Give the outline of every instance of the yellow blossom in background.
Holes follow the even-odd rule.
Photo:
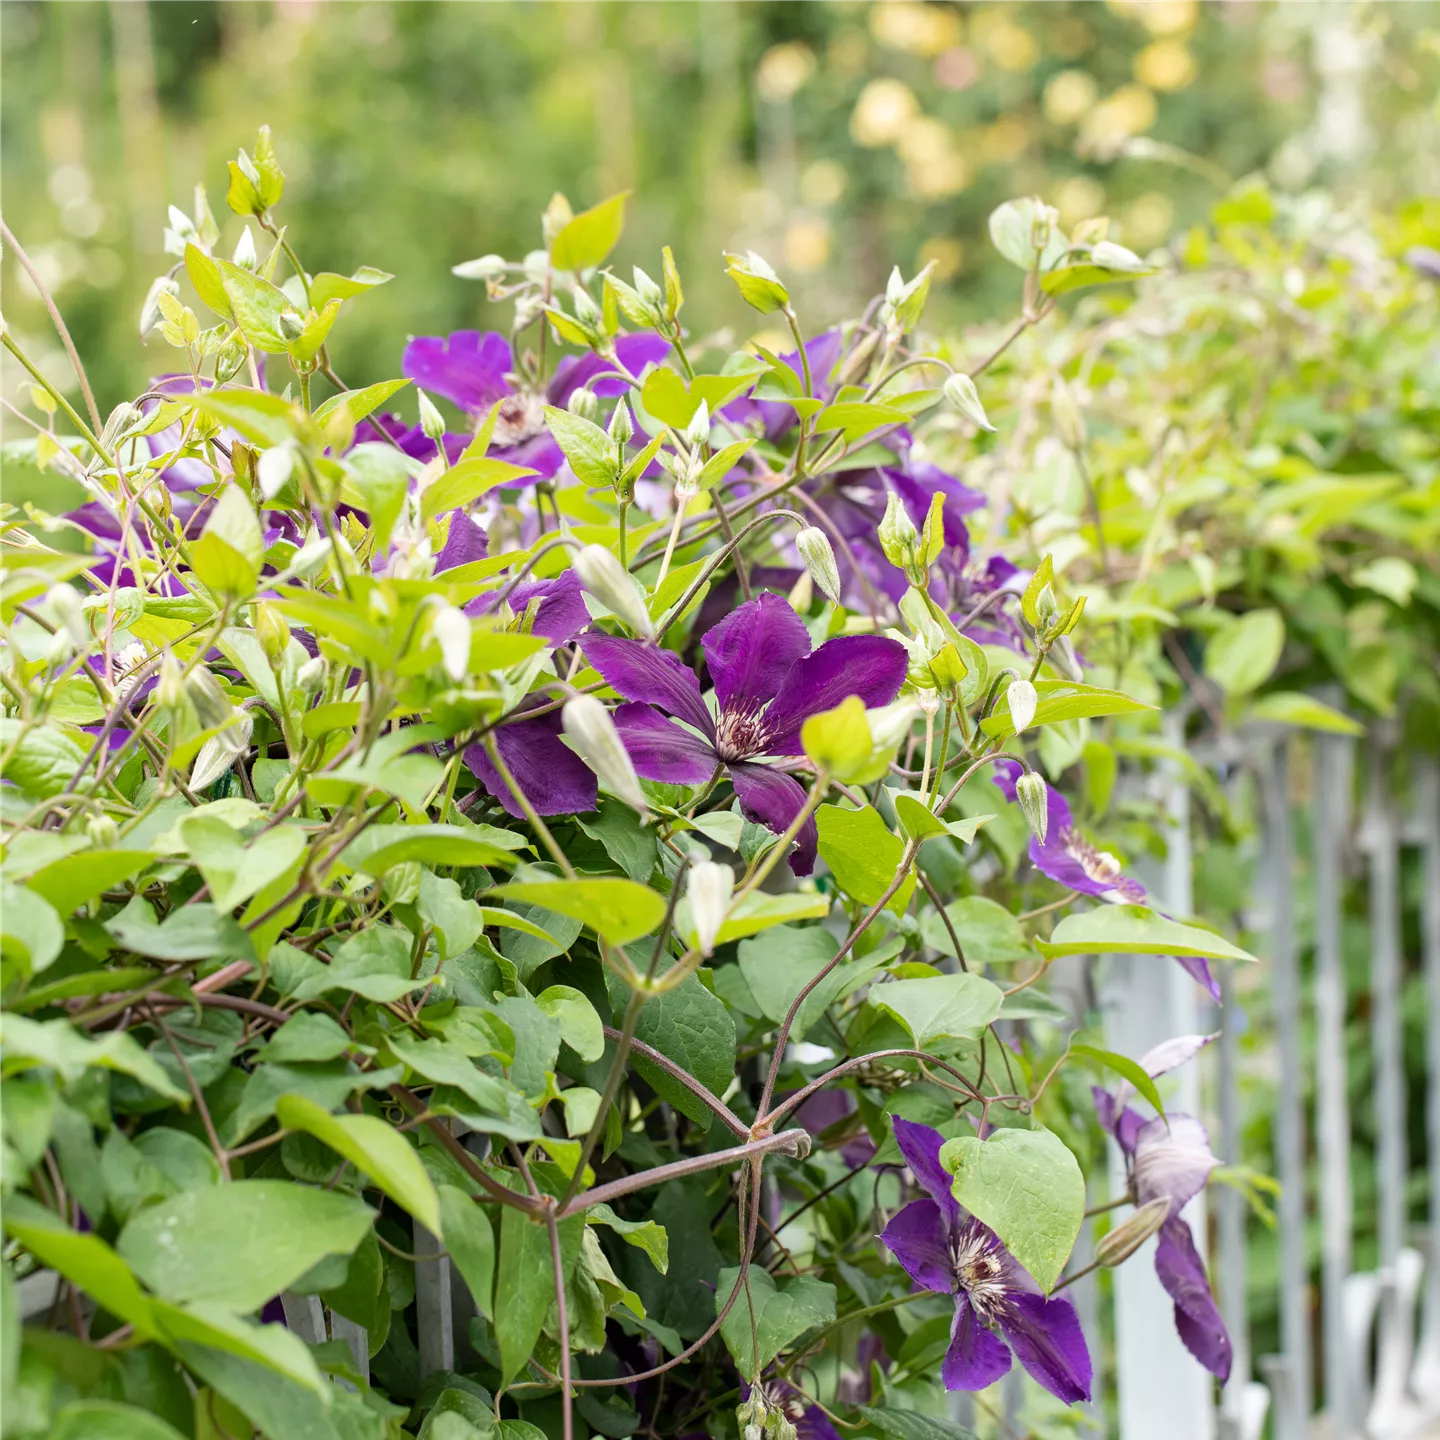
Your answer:
[[[831,233],[829,224],[824,218],[800,215],[791,219],[784,237],[784,257],[786,266],[792,270],[805,272],[823,269],[831,257]]]
[[[919,104],[910,88],[898,79],[887,77],[870,81],[861,92],[850,120],[850,132],[856,143],[871,148],[895,143],[909,122],[920,113]]]
[[[1121,87],[1103,100],[1086,116],[1082,126],[1082,142],[1090,146],[1103,147],[1117,144],[1133,136],[1147,131],[1156,121],[1158,109],[1153,92],[1137,83]]]
[[[984,49],[1001,69],[1014,72],[1020,72],[1029,69],[1038,57],[1038,48],[1034,37],[1010,18],[1007,11],[991,7],[976,14],[971,23],[971,40]]]
[[[869,53],[869,45],[864,31],[857,26],[848,26],[840,31],[830,43],[827,53],[828,68],[838,76],[850,77],[862,74],[867,68]]]
[[[832,160],[817,160],[806,167],[799,178],[799,191],[802,201],[809,206],[826,207],[836,204],[842,199],[847,187],[848,178],[842,165]]]
[[[1106,192],[1099,182],[1089,176],[1077,175],[1066,179],[1055,189],[1054,202],[1059,212],[1061,224],[1067,230],[1079,221],[1091,218],[1103,212],[1106,201]]]
[[[871,33],[879,43],[890,48],[924,56],[935,56],[958,44],[962,34],[959,16],[952,10],[910,0],[883,0],[870,8],[869,21]]]
[[[957,148],[955,135],[944,122],[933,118],[919,117],[908,123],[897,142],[897,148],[906,165],[909,188],[919,198],[933,199],[953,195],[964,189],[970,178],[969,167]]]
[[[1057,73],[1048,81],[1043,94],[1042,106],[1046,118],[1056,125],[1069,125],[1081,119],[1096,102],[1097,86],[1092,76],[1083,70],[1071,69]]]
[[[1152,35],[1161,36],[1183,34],[1194,27],[1199,17],[1199,0],[1107,0],[1108,7],[1114,12],[1139,21]]]
[[[1154,90],[1170,92],[1182,90],[1192,84],[1196,76],[1196,65],[1189,49],[1180,40],[1166,39],[1156,41],[1147,46],[1135,57],[1134,70],[1137,79]]]
[[[798,42],[775,45],[760,58],[756,73],[756,86],[763,99],[776,103],[788,101],[808,82],[816,69],[816,58],[810,47]]]
[[[965,247],[961,240],[950,237],[932,237],[923,243],[916,257],[917,270],[928,264],[934,264],[934,280],[941,281],[952,278],[962,270],[965,259]]]
[[[1000,118],[979,133],[977,147],[981,162],[990,164],[1010,162],[1018,158],[1027,148],[1030,138],[1029,128],[1022,116],[1008,115]]]
[[[1124,243],[1130,248],[1142,252],[1164,243],[1169,237],[1174,220],[1174,205],[1169,196],[1159,191],[1150,191],[1141,195],[1126,208],[1123,220]]]

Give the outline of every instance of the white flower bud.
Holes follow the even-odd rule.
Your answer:
[[[489,254],[453,267],[451,273],[461,279],[484,280],[496,277],[504,273],[507,268],[507,263],[503,257],[497,254]]]
[[[458,683],[464,680],[469,670],[473,628],[470,619],[457,606],[445,605],[439,608],[432,621],[431,630],[441,650],[443,666],[449,676]]]
[[[617,403],[609,424],[608,433],[611,439],[621,446],[625,445],[633,436],[635,432],[634,422],[628,407],[622,397]]]
[[[1016,797],[1032,834],[1043,846],[1048,830],[1048,787],[1042,776],[1032,771],[1027,771],[1016,781]]]
[[[58,582],[50,588],[45,597],[47,607],[57,619],[62,630],[77,650],[89,645],[91,636],[82,598],[72,585]]]
[[[711,429],[711,420],[707,401],[702,399],[690,422],[685,428],[684,437],[690,445],[697,446],[708,442]]]
[[[583,385],[570,392],[566,407],[568,412],[580,418],[594,422],[597,418],[599,409],[598,400],[592,391]]]
[[[123,402],[112,410],[103,427],[100,438],[103,446],[112,451],[133,430],[143,422],[144,417],[138,408],[127,402]]]
[[[731,904],[734,885],[734,873],[730,866],[707,861],[695,864],[690,872],[687,892],[692,920],[702,954],[708,956],[712,953],[716,939]]]
[[[1137,1251],[1158,1230],[1168,1217],[1172,1200],[1167,1196],[1161,1196],[1138,1208],[1121,1224],[1102,1237],[1096,1244],[1096,1257],[1101,1267],[1112,1268],[1122,1263]]]
[[[886,512],[876,532],[883,552],[890,563],[908,572],[916,566],[919,534],[899,496],[892,492],[888,495]]]
[[[256,477],[263,499],[273,500],[280,492],[288,481],[293,471],[294,459],[294,449],[288,444],[280,444],[261,452],[256,464]]]
[[[1093,245],[1090,257],[1094,264],[1105,269],[1123,272],[1131,272],[1144,270],[1148,268],[1140,257],[1126,247],[1110,240],[1102,240]]]
[[[186,694],[183,671],[172,651],[167,651],[162,658],[154,695],[156,704],[162,708],[173,711],[184,705]]]
[[[623,622],[631,632],[647,639],[653,638],[654,627],[643,596],[633,579],[610,550],[598,544],[589,544],[576,553],[571,563],[584,589]]]
[[[317,536],[306,542],[295,555],[291,562],[290,569],[301,578],[312,578],[320,571],[330,558],[332,546],[329,536]]]
[[[1029,728],[1035,717],[1038,699],[1034,685],[1027,680],[1018,680],[1011,683],[1006,692],[1011,719],[1015,733],[1019,735]]]
[[[836,558],[829,539],[820,528],[812,526],[801,530],[795,540],[796,548],[815,583],[832,602],[838,605],[840,601],[840,580]]]
[[[257,267],[257,252],[253,236],[247,224],[243,230],[233,255],[233,263],[238,266],[248,271],[254,272]]]
[[[424,391],[417,388],[419,420],[422,431],[427,438],[438,444],[442,443],[445,430],[445,423],[443,417]]]
[[[305,694],[314,695],[322,689],[325,682],[328,667],[324,658],[318,656],[311,659],[301,666],[296,673],[296,685]]]
[[[195,759],[189,782],[192,790],[201,790],[211,785],[232,766],[233,762],[247,751],[254,725],[247,712],[237,712],[238,719],[203,744]]]
[[[585,763],[614,795],[639,813],[643,821],[648,819],[648,807],[632,762],[608,710],[594,695],[580,695],[566,702],[562,710],[562,723],[566,737]]]
[[[118,836],[118,828],[114,819],[107,814],[92,814],[87,821],[85,828],[87,837],[94,848],[103,849],[114,847]]]
[[[959,414],[983,430],[993,432],[995,428],[989,421],[973,381],[968,375],[958,372],[949,376],[942,389],[946,400]]]

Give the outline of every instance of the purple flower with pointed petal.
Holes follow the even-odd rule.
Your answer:
[[[1150,905],[1145,888],[1125,873],[1116,857],[1091,845],[1076,828],[1067,801],[1051,786],[1047,786],[1047,824],[1044,842],[1032,836],[1029,848],[1029,859],[1042,874],[1069,888],[1114,904]],[[1220,988],[1203,956],[1176,957],[1178,964],[1219,1003],[1221,996]],[[1012,803],[1016,801],[1016,782],[1024,769],[1018,761],[1004,760],[994,766],[993,782]]]
[[[891,1221],[880,1238],[920,1287],[956,1296],[950,1343],[940,1371],[947,1390],[981,1390],[1010,1371],[1012,1351],[1031,1377],[1066,1404],[1089,1399],[1092,1374],[1090,1357],[1077,1314],[1068,1298],[1046,1298],[990,1228],[961,1210],[939,1158],[943,1138],[932,1127],[894,1117],[895,1139],[918,1185],[929,1197],[908,1203]]]
[[[596,809],[598,794],[596,776],[563,741],[561,713],[558,709],[536,718],[521,717],[501,726],[494,732],[497,748],[504,763],[536,813],[543,816],[572,814]],[[486,790],[511,816],[522,819],[525,813],[481,743],[476,742],[464,750],[465,763]]]
[[[593,392],[602,397],[622,393],[629,385],[622,375],[599,356],[566,357],[545,393],[519,385],[511,344],[498,332],[464,331],[442,336],[418,336],[407,345],[402,361],[402,372],[428,392],[444,397],[478,422],[499,402],[489,455],[536,471],[539,479],[551,479],[564,465],[564,456],[545,426],[544,407],[547,403],[563,407],[573,391],[595,375],[606,375],[590,384]],[[668,354],[669,344],[653,334],[618,338],[615,353],[632,374]]]
[[[1207,1131],[1197,1118],[1174,1110],[1149,1119],[1124,1103],[1135,1093],[1127,1083],[1112,1093],[1096,1087],[1093,1092],[1100,1124],[1116,1139],[1124,1156],[1134,1200],[1139,1207],[1161,1198],[1169,1202],[1169,1212],[1160,1229],[1155,1258],[1157,1277],[1174,1302],[1176,1330],[1196,1360],[1224,1383],[1228,1378],[1232,1361],[1231,1342],[1211,1292],[1204,1264],[1195,1246],[1189,1224],[1180,1216],[1184,1206],[1203,1189],[1212,1170],[1220,1163],[1210,1150]],[[1167,1041],[1148,1052],[1137,1063],[1153,1078],[1183,1064],[1212,1040],[1214,1036],[1186,1036]]]
[[[484,528],[464,511],[459,509],[449,512],[445,540],[435,562],[436,574],[488,558],[488,535]]]
[[[437,455],[437,444],[427,436],[419,424],[408,426],[397,414],[372,415],[359,423],[355,432],[354,443],[384,442],[387,435],[395,441],[401,451],[415,459],[428,462]],[[470,440],[470,436],[447,431],[444,436],[445,453],[452,464],[457,461]]]
[[[516,587],[507,598],[508,607],[517,615],[522,615],[533,602],[536,606],[529,632],[541,636],[555,645],[568,644],[591,620],[578,577],[570,570],[556,578],[527,582]],[[476,598],[464,607],[466,615],[477,616],[492,613],[499,605],[499,591]]]
[[[803,809],[806,793],[798,781],[764,761],[801,755],[800,729],[805,720],[855,694],[871,708],[895,699],[906,674],[906,651],[898,643],[879,636],[837,637],[813,650],[804,624],[785,599],[767,592],[742,605],[704,635],[702,643],[719,710],[713,718],[703,699],[696,674],[674,654],[638,641],[597,634],[583,639],[584,653],[608,684],[626,700],[613,714],[638,775],[651,780],[688,785],[704,785],[722,767],[732,782],[744,816],[780,835]],[[789,864],[797,876],[813,870],[819,838],[812,818],[800,830]]]

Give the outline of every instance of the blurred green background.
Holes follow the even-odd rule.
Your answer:
[[[691,327],[750,333],[754,323],[721,273],[722,248],[758,248],[790,282],[810,329],[855,311],[895,265],[939,264],[931,321],[951,324],[1015,309],[1016,273],[989,250],[984,218],[1005,197],[1038,192],[1058,206],[1065,223],[1106,212],[1126,244],[1144,252],[1204,213],[1225,179],[1263,170],[1282,189],[1320,184],[1390,202],[1440,187],[1440,5],[1169,0],[1029,4],[816,3],[351,3],[347,0],[61,3],[8,0],[0,8],[3,215],[41,269],[69,319],[105,409],[135,391],[167,361],[162,341],[141,347],[135,323],[149,283],[171,263],[161,247],[167,203],[192,209],[192,184],[204,180],[232,248],[241,223],[224,209],[225,162],[268,121],[289,180],[279,216],[308,268],[347,271],[363,262],[394,272],[398,280],[352,307],[331,343],[337,366],[352,384],[396,374],[405,335],[509,321],[449,267],[492,250],[517,256],[539,244],[539,213],[557,188],[579,208],[623,188],[635,194],[619,259],[658,272],[659,245],[672,243],[684,273]],[[4,315],[59,383],[69,375],[32,289],[6,256]],[[12,401],[21,377],[7,367],[0,381]]]

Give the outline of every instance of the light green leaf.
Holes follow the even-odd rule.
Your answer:
[[[890,831],[877,811],[871,805],[858,810],[823,804],[816,812],[820,853],[843,890],[862,905],[871,906],[877,903],[894,880],[906,848],[904,842]],[[903,914],[917,883],[912,868],[888,903],[887,908],[897,914]]]
[[[320,309],[333,299],[345,300],[360,295],[393,279],[393,275],[369,266],[361,266],[349,277],[330,272],[320,272],[312,278],[309,289],[309,300],[312,307]],[[389,382],[399,388],[403,382]]]
[[[1036,938],[1035,946],[1047,959],[1076,954],[1131,953],[1229,960],[1255,961],[1254,956],[1209,931],[1177,922],[1139,905],[1103,905],[1089,911],[1064,917],[1056,926],[1048,940]]]
[[[780,1353],[810,1331],[833,1321],[836,1315],[836,1294],[834,1286],[806,1275],[777,1283],[766,1271],[755,1265],[748,1269],[750,1304],[743,1294],[735,1301],[720,1331],[743,1379],[753,1382]],[[737,1268],[724,1268],[720,1273],[715,1302],[718,1315],[742,1281]],[[754,1316],[753,1331],[751,1317],[752,1305]]]
[[[137,874],[155,859],[154,853],[144,850],[118,849],[114,850],[92,849],[58,859],[36,871],[27,881],[27,888],[42,898],[62,916],[72,915],[79,907]]]
[[[559,1021],[562,1039],[587,1063],[598,1061],[604,1054],[605,1040],[601,1018],[588,998],[577,989],[564,985],[552,985],[536,996],[536,1003],[543,1012]]]
[[[333,988],[347,990],[379,1003],[389,1003],[428,983],[411,977],[410,944],[408,934],[388,925],[376,925],[352,935],[337,950],[330,964],[309,975],[293,990],[292,999],[314,1000]]]
[[[616,446],[605,430],[593,422],[556,407],[546,406],[545,411],[547,424],[576,478],[588,487],[608,487],[614,483],[618,470]]]
[[[485,1210],[459,1188],[441,1184],[438,1193],[445,1245],[481,1313],[491,1319],[494,1313],[493,1292],[494,1285],[495,1247],[493,1229]]]
[[[212,816],[196,815],[182,822],[181,832],[191,855],[209,886],[211,901],[217,911],[229,913],[298,863],[308,847],[307,835],[294,825],[280,825],[259,834],[247,845],[231,826]]]
[[[155,1301],[153,1309],[165,1335],[190,1368],[237,1405],[242,1404],[247,1416],[261,1413],[266,1435],[278,1440],[307,1440],[317,1432],[295,1423],[297,1410],[313,1404],[320,1415],[331,1401],[332,1389],[320,1374],[308,1345],[281,1324],[257,1324],[232,1313],[222,1304],[198,1301],[184,1306]],[[230,1389],[221,1374],[251,1368],[258,1383],[248,1392]],[[255,1395],[266,1394],[278,1405],[275,1417],[257,1410]],[[318,1434],[328,1440],[324,1429]]]
[[[0,962],[7,980],[12,973],[27,976],[43,971],[59,956],[64,942],[64,924],[55,909],[35,890],[0,880]]]
[[[947,836],[966,844],[972,844],[980,828],[990,820],[995,819],[994,815],[976,815],[957,821],[945,820],[935,814],[917,797],[901,792],[892,796],[898,818],[907,835],[914,841]]]
[[[817,434],[838,430],[842,431],[846,444],[852,443],[863,436],[886,426],[906,423],[911,418],[906,411],[891,406],[860,401],[851,401],[828,405],[817,414],[814,429]]]
[[[1129,1082],[1141,1096],[1149,1102],[1160,1115],[1164,1114],[1163,1103],[1152,1078],[1136,1061],[1119,1053],[1081,1044],[1070,1046],[1069,1054],[1088,1060],[1111,1070]]]
[[[537,473],[534,469],[491,457],[475,457],[459,461],[427,486],[421,500],[422,518],[427,521],[448,511],[468,507],[481,496],[501,487],[515,487],[520,481]]]
[[[1365,727],[1354,719],[1308,695],[1296,692],[1272,692],[1254,699],[1247,712],[1252,719],[1290,725],[1319,731],[1357,736],[1365,734]]]
[[[1272,609],[1253,610],[1226,624],[1212,635],[1204,651],[1204,671],[1229,695],[1247,694],[1256,689],[1274,672],[1285,644],[1285,625],[1279,611]]]
[[[55,1069],[65,1084],[78,1079],[88,1067],[95,1066],[127,1074],[149,1088],[175,1102],[188,1106],[191,1098],[188,1091],[179,1089],[155,1060],[127,1031],[110,1031],[94,1041],[61,1019],[41,1023],[11,1012],[0,1016],[0,1047],[3,1051],[3,1073],[7,1075],[39,1066]]]
[[[1017,920],[1008,910],[994,901],[982,896],[966,896],[945,906],[945,913],[956,933],[968,964],[976,966],[1034,960],[1035,952]],[[921,916],[922,931],[926,944],[956,959],[954,944],[941,916],[928,906]]]
[[[1037,727],[1075,719],[1117,714],[1128,714],[1154,711],[1156,707],[1119,691],[1061,681],[1038,681],[1034,687],[1039,697],[1031,725]],[[1008,696],[1003,696],[991,714],[982,722],[981,729],[987,736],[1005,738],[1015,733],[1008,706]]]
[[[376,1116],[351,1114],[333,1115],[302,1095],[285,1095],[276,1103],[276,1117],[283,1126],[312,1134],[349,1161],[435,1236],[441,1236],[440,1204],[435,1188],[416,1150],[401,1133]]]
[[[999,1013],[1004,994],[998,986],[976,974],[960,973],[919,978],[896,980],[873,986],[868,995],[869,1003],[887,1012],[907,1029],[921,1050],[940,1038],[977,1039]]]
[[[72,1401],[58,1411],[46,1440],[184,1440],[179,1431],[158,1416],[119,1401],[87,1400]]]
[[[955,1176],[953,1192],[958,1202],[995,1233],[1045,1293],[1053,1289],[1069,1257],[1083,1221],[1085,1205],[1085,1180],[1072,1153],[1050,1130],[1002,1128],[983,1141],[971,1136],[948,1140],[940,1152],[941,1165]]]
[[[361,832],[340,854],[340,861],[349,868],[379,877],[393,866],[410,861],[417,861],[424,865],[468,868],[514,864],[514,851],[524,848],[527,842],[523,836],[487,825],[468,827],[421,823],[412,825],[375,825]]]
[[[217,912],[211,903],[203,902],[177,907],[158,925],[148,903],[136,896],[120,913],[103,924],[120,946],[137,954],[170,962],[211,959],[223,956],[250,956],[253,952],[249,938],[232,919]]]
[[[377,383],[357,390],[344,391],[331,397],[315,409],[314,416],[316,421],[322,424],[333,415],[343,411],[353,424],[357,424],[375,411],[411,381],[401,378]]]
[[[293,1283],[327,1255],[350,1254],[370,1228],[373,1211],[353,1197],[281,1181],[239,1180],[218,1187],[207,1186],[171,1197],[135,1215],[120,1234],[116,1249],[155,1292],[170,1301],[213,1301],[238,1311],[253,1311]]]
[[[0,719],[0,747],[4,752],[4,776],[6,780],[37,797],[47,798],[60,792],[80,771],[86,754],[68,732],[54,726],[27,728],[18,718],[7,716]]]
[[[666,907],[663,897],[647,887],[626,879],[606,878],[514,883],[498,887],[489,893],[537,905],[581,921],[594,930],[610,945],[623,945],[654,931],[664,918]]]
[[[824,918],[829,912],[830,902],[823,893],[798,891],[777,894],[755,891],[734,909],[719,931],[715,941],[717,946],[767,930],[775,926],[803,920]],[[677,927],[691,945],[697,942],[697,933],[690,918],[688,900],[682,899],[677,909]]]
[[[601,1203],[588,1208],[586,1212],[587,1223],[605,1225],[619,1235],[628,1244],[640,1249],[649,1256],[656,1270],[661,1274],[667,1273],[669,1266],[669,1243],[667,1230],[654,1220],[630,1221],[618,1217],[608,1204]]]
[[[609,198],[593,207],[576,215],[559,231],[551,245],[551,262],[555,269],[565,271],[578,271],[592,268],[601,264],[615,247],[623,231],[626,201],[631,192],[627,190]]]

